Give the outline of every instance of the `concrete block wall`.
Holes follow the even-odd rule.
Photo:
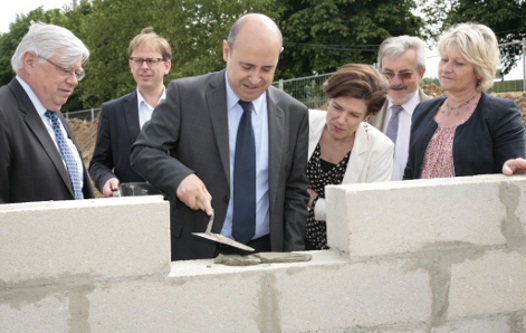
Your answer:
[[[330,332],[443,333],[448,332],[513,333],[526,332],[526,242],[525,223],[526,177],[507,177],[496,175],[428,181],[416,181],[331,187],[327,188],[329,251],[311,251],[312,259],[307,262],[234,267],[216,264],[211,260],[170,262],[168,203],[158,196],[64,202],[32,203],[0,206],[0,332]]]

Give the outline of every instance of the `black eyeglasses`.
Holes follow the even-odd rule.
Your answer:
[[[162,58],[150,58],[134,57],[130,57],[129,60],[131,60],[134,66],[139,67],[141,67],[144,62],[146,62],[149,67],[155,67],[162,61],[166,61]]]
[[[46,58],[39,55],[37,55],[38,57],[43,59],[54,66],[62,71],[64,75],[69,77],[75,75],[77,80],[77,81],[81,81],[85,76],[85,71],[81,68],[80,68],[75,71],[72,69],[70,69],[60,66],[57,64]]]
[[[400,72],[396,74],[396,73],[388,71],[385,71],[381,73],[388,79],[391,80],[396,76],[397,76],[402,80],[408,80],[412,78],[413,74],[413,72]]]

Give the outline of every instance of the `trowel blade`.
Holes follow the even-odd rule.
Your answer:
[[[198,232],[194,232],[193,234],[213,241],[234,247],[247,251],[253,252],[256,250],[255,249],[244,244],[236,241],[227,237],[214,233]]]

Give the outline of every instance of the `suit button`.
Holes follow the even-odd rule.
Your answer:
[[[223,199],[225,202],[229,202],[229,196],[227,195],[225,195]]]

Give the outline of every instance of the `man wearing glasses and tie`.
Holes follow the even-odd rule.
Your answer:
[[[60,111],[61,107],[72,93],[75,87],[85,76],[82,66],[89,58],[89,49],[68,29],[39,22],[32,24],[12,57],[11,64],[17,75],[9,84],[0,88],[0,203],[10,203],[55,200],[67,200],[92,198],[93,194],[81,155],[72,133]]]
[[[130,43],[128,49],[130,70],[137,84],[137,89],[131,93],[112,101],[102,104],[97,133],[97,137],[93,157],[90,163],[89,171],[97,189],[106,197],[111,197],[114,191],[118,189],[119,183],[136,182],[146,181],[131,168],[129,156],[130,147],[135,141],[143,125],[150,120],[154,109],[165,97],[164,76],[168,74],[171,68],[171,61],[172,53],[169,43],[163,38],[159,36],[150,27],[142,30],[140,34],[134,37]]]
[[[392,180],[402,180],[408,157],[411,117],[416,106],[421,102],[430,98],[419,89],[419,85],[423,78],[425,71],[425,45],[422,40],[416,37],[405,35],[386,39],[379,48],[378,59],[379,70],[385,76],[389,82],[388,98],[379,113],[371,118],[369,122],[389,137],[395,144]]]

